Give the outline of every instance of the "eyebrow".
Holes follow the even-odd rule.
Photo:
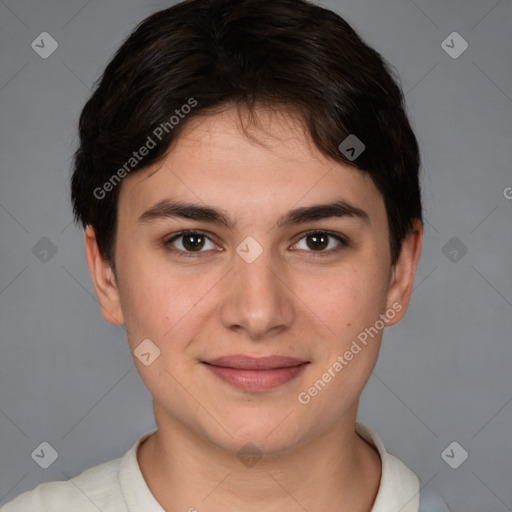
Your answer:
[[[197,204],[163,199],[152,206],[140,215],[137,222],[144,224],[167,218],[181,218],[221,225],[231,230],[236,229],[236,222],[229,217],[223,210]],[[279,228],[335,217],[339,218],[348,217],[359,219],[365,223],[369,224],[369,216],[366,211],[343,200],[338,200],[330,203],[313,205],[294,209],[289,211],[278,219],[276,224]]]

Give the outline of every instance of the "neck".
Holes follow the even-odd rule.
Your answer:
[[[381,473],[381,460],[376,450],[355,433],[355,412],[318,437],[280,455],[264,456],[258,459],[246,460],[245,466],[236,453],[227,452],[154,408],[158,431],[139,446],[138,455],[139,466],[150,491],[165,510],[224,512],[244,510],[251,512],[270,512],[286,510],[336,512],[370,512],[378,491]]]

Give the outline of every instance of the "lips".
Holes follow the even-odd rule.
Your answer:
[[[207,369],[222,380],[242,390],[252,392],[263,391],[277,387],[291,380],[302,372],[309,362],[307,361],[285,356],[270,356],[257,358],[238,354],[236,355],[225,356],[201,362]]]
[[[206,361],[207,363],[216,366],[236,369],[259,370],[267,370],[281,368],[287,368],[301,365],[307,362],[307,361],[285,356],[271,356],[255,358],[253,357],[242,355],[229,355]]]

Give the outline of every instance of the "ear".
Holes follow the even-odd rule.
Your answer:
[[[413,287],[414,277],[421,252],[423,233],[423,229],[422,224],[419,219],[415,219],[413,227],[409,232],[403,242],[399,258],[392,269],[390,282],[387,295],[387,310],[392,309],[398,313],[386,323],[388,326],[398,323],[403,317],[408,307]],[[399,309],[398,305],[402,306]]]
[[[85,230],[84,237],[85,251],[87,262],[97,297],[99,302],[103,318],[108,322],[115,325],[124,324],[124,317],[121,306],[119,293],[114,273],[110,264],[104,259],[99,250],[93,226],[88,225]]]

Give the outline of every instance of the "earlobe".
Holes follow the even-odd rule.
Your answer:
[[[414,282],[414,278],[421,252],[423,232],[422,223],[417,219],[415,219],[413,227],[409,232],[403,242],[401,252],[399,257],[391,272],[391,278],[387,296],[387,309],[397,309],[396,304],[402,305],[400,311],[387,325],[392,325],[398,323],[404,316],[409,304]]]
[[[94,230],[92,226],[88,225],[85,230],[84,237],[85,252],[87,262],[103,318],[108,322],[115,325],[124,324],[124,318],[120,302],[120,298],[115,276],[110,263],[105,260],[99,250]]]

